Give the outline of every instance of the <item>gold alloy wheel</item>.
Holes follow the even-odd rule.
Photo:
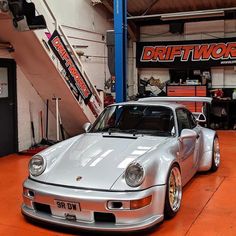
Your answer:
[[[220,164],[220,150],[219,141],[217,137],[214,139],[214,143],[213,156],[215,165],[217,168]]]
[[[182,191],[181,176],[178,166],[177,168],[176,166],[172,168],[169,179],[169,199],[170,206],[173,211],[176,212],[180,207],[182,195]]]

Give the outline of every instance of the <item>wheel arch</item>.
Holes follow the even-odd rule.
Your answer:
[[[211,169],[212,163],[212,157],[214,141],[215,137],[219,138],[216,132],[216,131],[204,128],[203,129],[203,145],[201,157],[198,168],[198,171],[207,171]]]
[[[166,175],[165,185],[166,183],[167,185],[167,180],[172,167],[175,165],[177,165],[178,169],[179,167],[180,173],[181,175],[182,172],[181,167],[177,160],[174,160],[174,161],[170,163],[168,171]]]
[[[173,162],[170,167],[168,173],[166,181],[166,185],[165,202],[164,213],[164,217],[168,219],[172,218],[176,215],[179,210],[181,205],[182,193],[182,179],[180,166],[178,162]],[[169,196],[170,192],[170,190],[169,189],[171,185],[168,181],[170,178],[173,169],[179,169],[179,173],[178,175],[180,179],[179,181],[175,179],[177,185],[173,185],[176,186],[180,186],[178,187],[177,187],[177,191],[173,193],[173,190],[171,194],[172,194],[176,195],[177,193],[176,200],[173,200],[177,202],[175,204],[172,201],[172,204]],[[176,209],[172,208],[175,206],[176,206]],[[175,176],[176,174],[176,173],[174,174]],[[174,205],[176,204],[178,205]]]

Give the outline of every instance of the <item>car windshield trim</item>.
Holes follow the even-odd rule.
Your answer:
[[[175,136],[177,132],[172,133],[173,127],[176,132],[176,130],[174,119],[174,113],[172,109],[168,107],[160,105],[156,105],[130,104],[123,105],[115,105],[107,107],[98,118],[90,129],[89,133],[103,133],[107,132],[108,134],[117,133],[121,133],[130,134],[134,136],[137,135],[164,136]]]

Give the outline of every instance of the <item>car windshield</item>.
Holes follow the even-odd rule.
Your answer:
[[[115,105],[113,106],[107,107],[104,111],[98,118],[92,127],[90,132],[106,132],[110,133],[117,132],[126,133],[130,133],[134,135],[138,134],[142,134],[160,136],[167,136],[174,135],[175,133],[173,112],[170,108],[162,106],[155,106],[133,105]]]

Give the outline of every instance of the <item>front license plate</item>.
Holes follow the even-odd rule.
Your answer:
[[[64,201],[59,200],[55,200],[55,204],[58,209],[70,211],[80,211],[80,205],[79,203]]]

